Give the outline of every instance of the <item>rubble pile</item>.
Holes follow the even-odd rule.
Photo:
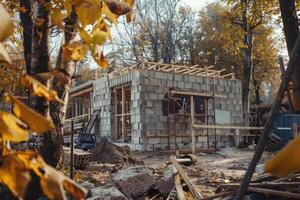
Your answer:
[[[124,147],[117,146],[111,143],[106,139],[102,139],[100,143],[96,144],[94,148],[91,150],[92,156],[92,161],[101,163],[105,163],[118,165],[118,167],[123,168],[130,166],[137,165],[143,165],[144,163],[142,160],[133,154],[128,146],[124,146]]]

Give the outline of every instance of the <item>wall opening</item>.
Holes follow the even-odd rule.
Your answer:
[[[127,143],[131,142],[131,84],[126,84],[128,85],[124,85],[113,88],[112,97],[112,103],[113,125],[114,129],[113,140],[116,142],[127,142]]]

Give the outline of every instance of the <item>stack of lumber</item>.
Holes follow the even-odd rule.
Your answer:
[[[79,149],[74,149],[73,166],[76,169],[82,169],[88,166],[91,161],[92,155],[92,154],[83,150]],[[71,151],[69,147],[65,147],[63,148],[64,152],[64,162],[66,165],[70,165]]]
[[[263,174],[253,178],[248,188],[248,195],[258,195],[267,197],[270,199],[281,199],[279,198],[288,199],[300,199],[300,173],[296,173],[289,176],[282,178],[277,179],[270,174]],[[218,191],[222,191],[222,193],[227,192],[233,192],[233,196],[235,194],[240,185],[240,183],[231,183],[227,184],[224,184],[220,185]]]

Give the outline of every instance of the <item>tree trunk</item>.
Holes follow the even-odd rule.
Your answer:
[[[256,105],[260,105],[261,102],[260,97],[260,86],[257,81],[257,80],[254,79],[253,82],[255,93],[255,103]]]
[[[299,32],[298,18],[295,6],[295,0],[279,0],[282,19],[283,23],[286,42],[288,53],[290,57]],[[296,68],[294,73],[293,75],[293,79],[295,94],[298,104],[300,101],[300,63]]]
[[[59,162],[62,157],[63,137],[63,125],[65,117],[68,100],[70,84],[61,84],[58,79],[54,79],[51,86],[51,89],[57,91],[58,96],[64,103],[64,105],[54,102],[50,103],[50,115],[53,122],[56,126],[56,129],[52,130],[52,132],[46,134],[45,137],[43,147],[43,155],[48,161],[51,165],[56,166]],[[77,20],[77,17],[74,11],[71,15],[66,21],[66,24],[64,36],[64,44],[68,44],[76,37],[76,32],[74,26]],[[62,48],[61,46],[57,60],[56,69],[58,69],[66,75],[70,80],[74,69],[73,62],[63,62],[62,57]]]
[[[248,4],[247,0],[241,0],[241,4],[243,4],[244,8],[242,15],[243,26],[242,27],[245,35],[244,36],[244,44],[246,47],[242,49],[243,69],[244,77],[242,85],[242,93],[243,113],[244,126],[249,126],[250,105],[249,99],[250,97],[250,83],[251,83],[253,67],[252,54],[253,33],[250,29],[247,19],[247,8]]]
[[[20,17],[23,30],[23,39],[24,55],[26,67],[26,73],[29,74],[30,74],[31,64],[31,57],[32,51],[31,47],[32,43],[32,27],[33,25],[31,15],[31,7],[32,3],[31,0],[20,0],[20,7],[23,7],[27,10],[24,12],[20,12]]]
[[[31,50],[26,49],[26,52],[32,52],[31,61],[31,65],[28,71],[32,74],[40,73],[49,71],[49,65],[50,61],[49,54],[49,28],[48,30],[49,24],[49,11],[46,10],[41,3],[36,3],[37,6],[36,19],[41,19],[45,22],[40,26],[34,24],[33,28],[32,37],[32,45],[30,45],[32,48]],[[38,176],[31,172],[32,179],[29,185],[26,193],[25,200],[34,200],[39,199],[43,194],[39,182]],[[36,97],[31,97],[31,106],[38,112],[43,115],[47,117],[49,113],[49,106],[47,102],[44,98]],[[43,84],[48,85],[48,81],[40,80]],[[46,155],[41,154],[43,158]],[[29,48],[29,44],[25,47]],[[47,158],[45,161],[48,162]],[[37,145],[42,145],[41,143]]]

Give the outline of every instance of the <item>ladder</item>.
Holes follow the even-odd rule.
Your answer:
[[[82,133],[85,134],[90,134],[92,130],[92,129],[95,124],[97,120],[100,116],[100,110],[94,110],[92,115],[89,120]]]

